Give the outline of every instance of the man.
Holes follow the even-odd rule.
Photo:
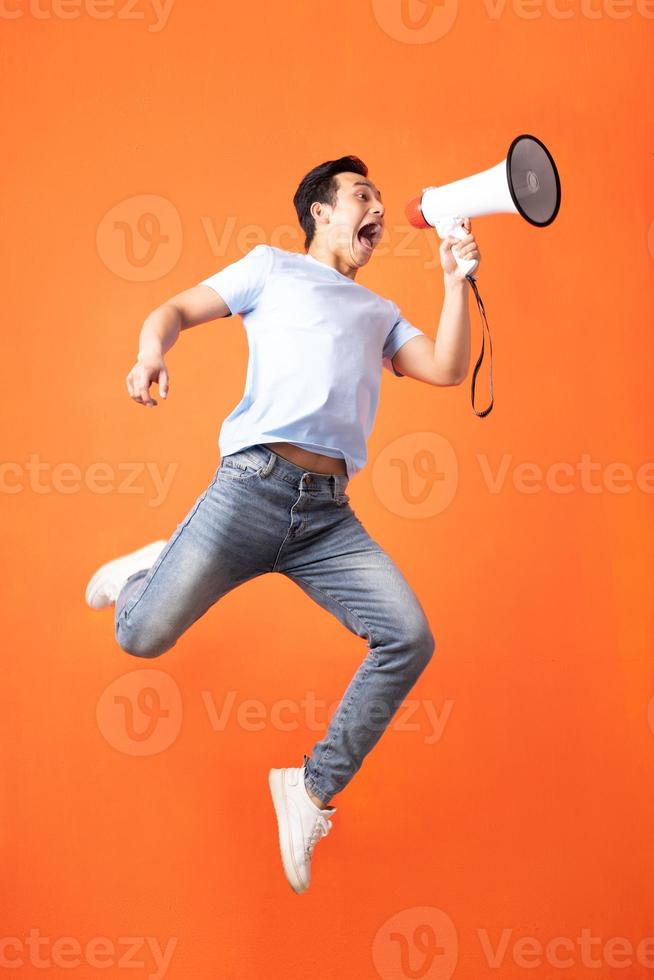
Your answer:
[[[366,653],[324,735],[301,766],[269,770],[269,785],[278,822],[280,850],[287,880],[297,894],[307,890],[314,844],[332,828],[330,799],[349,783],[430,660],[436,645],[425,612],[403,574],[357,519],[345,492],[349,479],[366,464],[366,443],[376,415],[382,366],[399,377],[408,376],[431,385],[459,385],[466,377],[469,359],[468,286],[450,249],[467,258],[481,258],[473,236],[443,241],[440,252],[445,280],[445,302],[435,342],[402,316],[397,305],[355,282],[357,272],[367,264],[384,230],[385,206],[362,160],[347,155],[314,168],[301,181],[293,200],[305,238],[306,255],[260,244],[242,258],[164,303],[147,317],[141,330],[137,362],[126,378],[129,394],[139,405],[156,406],[149,389],[156,380],[162,399],[169,395],[169,374],[163,358],[183,330],[212,319],[242,314],[250,350],[244,398],[223,422],[219,439],[221,462],[213,479],[168,541],[162,539],[100,567],[87,586],[86,601],[94,610],[115,604],[115,636],[122,649],[135,656],[157,657],[174,645],[182,634],[229,590],[268,571],[283,573],[369,645]]]

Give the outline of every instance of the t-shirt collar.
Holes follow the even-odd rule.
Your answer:
[[[305,258],[310,260],[314,264],[319,266],[329,272],[336,274],[341,279],[352,284],[356,284],[355,281],[341,273],[332,267],[316,259],[309,253],[303,253]]]

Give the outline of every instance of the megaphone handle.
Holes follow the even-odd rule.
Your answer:
[[[452,218],[440,219],[436,222],[435,227],[440,238],[444,239],[449,236],[454,237],[460,240],[464,239],[467,235],[460,216],[453,216]],[[456,251],[451,251],[459,268],[466,276],[473,273],[476,269],[478,265],[478,260],[474,259],[462,259],[457,256]]]

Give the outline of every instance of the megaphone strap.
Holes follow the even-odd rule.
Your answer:
[[[492,409],[494,404],[493,395],[492,366],[492,341],[486,317],[484,305],[476,285],[476,281],[473,275],[467,275],[466,278],[472,287],[476,298],[482,320],[482,343],[480,355],[473,371],[471,389],[471,397],[473,410],[477,416],[484,417],[488,415]],[[490,391],[490,404],[483,411],[477,411],[474,404],[475,400],[475,391],[476,377],[484,357],[484,327],[488,330],[490,358],[490,379],[489,383]]]

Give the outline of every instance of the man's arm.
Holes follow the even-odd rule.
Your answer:
[[[467,376],[470,357],[470,323],[468,311],[468,293],[470,288],[467,280],[451,279],[445,277],[445,296],[435,342],[426,335],[412,338],[393,356],[392,362],[396,369],[404,375],[437,386],[451,386],[461,384]]]
[[[129,394],[137,403],[153,407],[158,404],[151,396],[149,390],[152,383],[157,381],[162,397],[167,397],[169,384],[168,374],[164,361],[164,354],[173,346],[182,330],[214,319],[231,315],[231,311],[220,295],[211,286],[199,284],[177,294],[154,310],[146,318],[139,334],[139,349],[136,363],[127,376],[126,383]]]
[[[175,295],[153,311],[145,318],[139,337],[139,353],[155,352],[162,355],[173,346],[182,330],[218,318],[230,316],[232,312],[220,295],[209,286],[202,284],[187,289]]]
[[[434,385],[460,385],[465,379],[469,370],[470,354],[470,323],[468,309],[469,283],[459,270],[453,248],[459,258],[476,259],[479,267],[481,256],[475,237],[471,232],[470,218],[465,218],[463,224],[466,235],[460,240],[452,236],[445,237],[440,246],[440,260],[444,275],[444,285],[445,295],[435,342],[426,337],[416,337],[407,342],[392,359],[394,366],[403,374]]]
[[[131,396],[139,403],[151,406],[158,404],[149,394],[149,387],[154,382],[158,382],[162,398],[168,394],[168,376],[163,356],[173,346],[182,330],[210,320],[244,312],[254,307],[263,288],[274,261],[275,249],[268,245],[260,244],[251,249],[247,254],[196,285],[175,295],[155,310],[146,319],[140,332],[138,362],[127,377],[127,387]]]

